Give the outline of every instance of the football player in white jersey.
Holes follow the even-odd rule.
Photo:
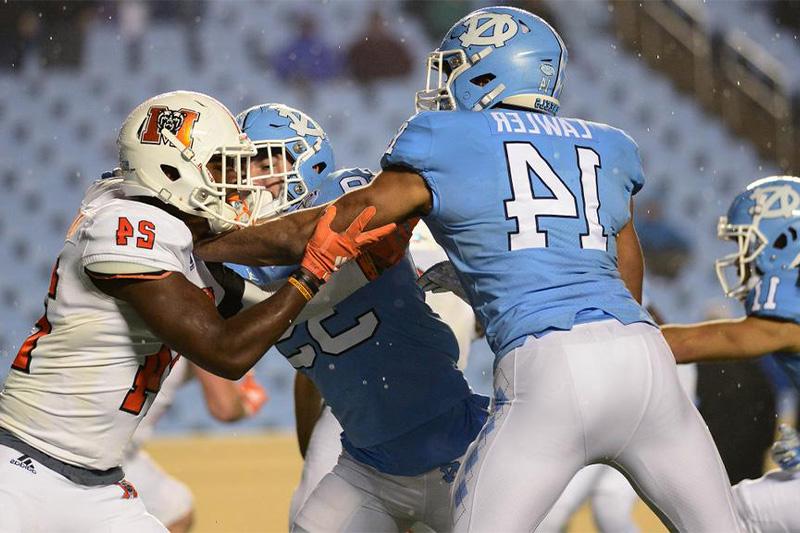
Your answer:
[[[215,232],[249,225],[251,216],[269,197],[265,188],[251,183],[247,163],[256,150],[224,105],[205,95],[177,90],[146,100],[127,117],[119,134],[121,176],[98,181],[88,190],[53,269],[43,315],[15,358],[0,400],[0,531],[164,531],[163,527],[145,508],[120,467],[124,449],[179,353],[206,370],[231,380],[242,377],[287,328],[337,267],[394,228],[388,225],[377,232],[361,232],[375,210],[364,210],[360,219],[340,234],[329,229],[335,208],[321,219],[299,269],[270,298],[226,319],[240,308],[241,285],[226,292],[207,267],[191,255],[196,241]]]
[[[184,358],[179,358],[170,371],[170,377],[163,382],[158,395],[138,427],[125,451],[123,469],[128,480],[135,486],[146,509],[167,527],[171,533],[181,533],[189,530],[194,520],[194,504],[191,491],[184,483],[165,472],[142,447],[151,438],[157,422],[171,407],[178,389],[193,379],[197,380],[201,387],[208,412],[215,419],[222,422],[233,422],[256,414],[268,399],[266,392],[250,372],[241,380],[237,382],[218,377],[198,367]]]

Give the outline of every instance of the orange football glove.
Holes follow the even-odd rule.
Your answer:
[[[257,413],[269,399],[268,395],[265,388],[261,384],[257,382],[252,372],[248,372],[238,383],[240,397],[247,417],[250,417]]]
[[[338,233],[332,230],[330,226],[336,215],[336,206],[330,205],[319,220],[312,236],[307,245],[305,254],[300,265],[321,281],[327,281],[332,273],[338,269],[343,263],[357,256],[363,248],[378,241],[395,230],[396,225],[392,223],[369,231],[362,231],[377,212],[374,206],[367,207],[358,215],[344,232]]]
[[[386,270],[396,264],[405,256],[414,228],[420,219],[417,217],[397,225],[394,231],[379,241],[367,247],[356,260],[362,271],[370,282],[375,279]]]

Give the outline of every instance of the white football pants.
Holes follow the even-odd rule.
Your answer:
[[[119,484],[91,487],[76,484],[14,449],[0,445],[0,533],[162,533],[168,531],[159,521],[147,512],[144,505],[134,492]]]
[[[300,510],[316,487],[325,476],[332,471],[338,460],[342,450],[340,436],[342,432],[341,426],[332,413],[330,407],[326,405],[316,423],[313,429],[306,452],[300,483],[294,492],[291,500],[289,516],[289,529],[294,522]]]
[[[658,329],[642,323],[625,326],[615,320],[576,325],[572,330],[552,333],[538,339],[533,337],[501,359],[494,375],[495,408],[482,432],[469,448],[458,475],[453,496],[453,513],[456,532],[530,532],[538,526],[576,472],[588,463],[605,462],[618,466],[667,525],[681,531],[702,532],[739,531],[727,476],[712,439],[702,419],[679,385],[673,356]]]
[[[333,471],[325,476],[302,507],[292,528],[293,533],[345,532],[352,533],[396,533],[407,530],[418,521],[438,532],[451,531],[451,516],[449,511],[450,491],[454,472],[444,472],[438,468],[417,476],[396,476],[382,473],[351,458],[347,452],[343,451]]]
[[[600,533],[636,533],[638,528],[633,520],[632,511],[637,499],[637,495],[625,477],[612,467],[601,464],[585,466],[572,479],[545,518],[536,529],[537,533],[558,533],[565,530],[569,520],[584,502],[589,498],[595,523]]]
[[[800,512],[797,507],[800,502],[800,472],[791,473],[778,470],[773,470],[756,480],[745,480],[733,487],[733,492],[737,509],[749,533],[795,533],[800,531]]]
[[[191,491],[185,484],[166,473],[144,450],[138,449],[132,456],[125,459],[123,466],[127,480],[135,486],[147,511],[164,524],[168,526],[187,516],[193,510],[193,499]]]

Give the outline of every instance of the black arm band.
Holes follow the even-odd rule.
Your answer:
[[[303,269],[301,267],[289,276],[300,282],[307,287],[312,294],[318,293],[323,282]]]

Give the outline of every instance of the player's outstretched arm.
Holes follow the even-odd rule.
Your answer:
[[[324,207],[298,211],[260,225],[230,232],[199,244],[195,249],[196,254],[205,261],[224,262],[260,266],[296,264],[302,255],[307,241]],[[431,210],[432,196],[422,177],[413,172],[399,169],[388,169],[379,173],[370,185],[351,192],[338,199],[334,204],[337,208],[337,214],[331,228],[338,231],[346,227],[368,206],[375,206],[377,212],[367,227],[369,229],[391,223],[398,223],[414,217],[423,216]]]
[[[331,230],[330,223],[336,215],[335,207],[326,211],[320,219],[307,246],[298,271],[271,297],[227,319],[220,316],[212,300],[200,289],[178,272],[167,273],[162,277],[151,279],[110,278],[87,271],[100,291],[129,303],[153,333],[167,345],[207,371],[228,379],[240,379],[280,337],[291,324],[318,288],[343,261],[357,256],[361,248],[373,243],[394,230],[394,224],[366,232],[362,231],[374,213],[374,208],[365,209],[345,231],[338,233]]]
[[[201,386],[208,411],[217,420],[224,422],[234,422],[257,413],[267,400],[267,396],[262,386],[256,382],[251,371],[247,373],[243,379],[238,382],[219,377],[193,365],[193,372]]]
[[[631,213],[630,219],[626,225],[621,228],[616,237],[618,262],[618,267],[622,280],[637,302],[641,303],[642,299],[644,264],[642,252],[638,237],[635,230],[633,219],[633,200],[631,201],[630,209]]]
[[[793,323],[750,316],[743,319],[726,319],[686,325],[664,325],[661,329],[678,363],[753,358],[776,352],[800,352],[800,325]]]
[[[310,378],[299,372],[295,375],[294,392],[296,430],[299,448],[302,457],[305,458],[313,429],[322,412],[322,398],[318,390]]]

